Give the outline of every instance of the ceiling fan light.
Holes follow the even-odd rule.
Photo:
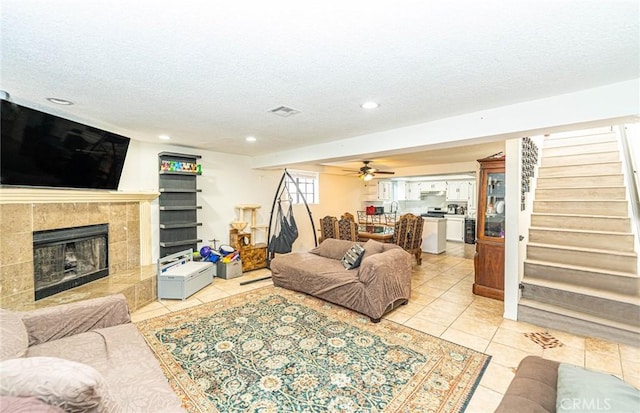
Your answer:
[[[364,174],[362,179],[365,181],[369,181],[374,178],[373,174],[369,173],[366,173]]]

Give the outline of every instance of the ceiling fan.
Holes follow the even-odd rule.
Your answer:
[[[363,161],[363,165],[357,172],[359,178],[365,181],[371,180],[377,174],[395,174],[395,172],[384,171],[380,171],[368,165],[372,161]],[[354,172],[353,170],[349,172]]]

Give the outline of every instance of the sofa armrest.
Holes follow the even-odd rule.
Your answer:
[[[96,329],[114,326],[130,322],[130,314],[125,296],[121,294],[108,296],[23,312],[20,315],[27,329],[30,346]]]
[[[505,393],[499,405],[494,413],[528,412],[537,413],[556,413],[557,378],[559,362],[542,358],[538,356],[527,356],[520,361],[516,374]]]
[[[411,255],[399,247],[380,253],[372,255],[363,260],[359,268],[358,277],[360,281],[366,285],[376,284],[383,284],[388,285],[388,283],[395,284],[408,285],[410,289],[411,271],[412,271],[411,262]]]

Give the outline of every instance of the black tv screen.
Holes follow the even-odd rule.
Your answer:
[[[22,106],[1,99],[0,174],[0,184],[4,186],[25,186],[100,189],[117,190],[130,139],[126,137]]]

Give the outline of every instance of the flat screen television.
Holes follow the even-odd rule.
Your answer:
[[[0,186],[23,186],[117,190],[130,139],[126,137],[16,104],[2,99],[0,104],[1,122],[0,151]]]

